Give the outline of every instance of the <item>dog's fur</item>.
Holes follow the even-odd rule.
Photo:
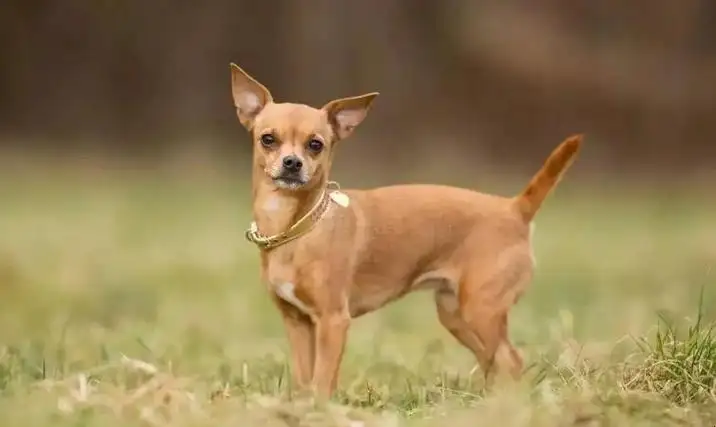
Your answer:
[[[532,220],[546,196],[569,167],[581,144],[581,134],[566,139],[550,156],[542,168],[518,196],[509,198],[453,187],[433,185],[398,185],[365,190],[346,190],[350,203],[346,208],[334,204],[310,232],[282,246],[261,251],[261,274],[284,320],[292,354],[292,370],[295,383],[328,398],[335,389],[350,320],[377,309],[417,289],[433,289],[439,321],[461,343],[475,354],[489,386],[497,373],[519,378],[524,363],[508,338],[508,312],[525,291],[532,276],[534,261],[531,245]],[[377,93],[335,100],[318,109],[302,104],[276,103],[267,89],[232,63],[232,90],[238,118],[253,138],[253,214],[259,230],[266,235],[281,233],[314,206],[326,185],[336,146],[363,121]],[[288,155],[304,163],[300,172],[288,178],[281,162]],[[319,153],[314,139],[324,144]]]

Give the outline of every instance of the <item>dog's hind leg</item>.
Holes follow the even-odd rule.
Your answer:
[[[484,344],[484,352],[481,360],[479,359],[485,377],[486,387],[491,387],[494,383],[496,378],[504,379],[507,374],[513,379],[519,379],[522,373],[523,363],[519,354],[510,341],[507,335],[507,313],[496,311],[490,312],[485,311],[470,320],[470,327]],[[486,306],[481,309],[487,310]]]
[[[435,299],[439,321],[460,343],[474,354],[478,361],[481,367],[487,364],[488,360],[484,358],[485,351],[484,347],[476,335],[470,328],[460,315],[458,299],[454,291],[446,289],[438,289],[435,293]]]
[[[518,257],[508,264],[490,263],[498,269],[485,268],[488,264],[473,267],[468,273],[461,284],[459,299],[459,311],[471,331],[476,335],[483,346],[483,355],[478,360],[484,373],[487,387],[491,387],[498,376],[501,380],[507,375],[513,379],[518,379],[522,376],[523,362],[520,355],[508,338],[508,313],[531,276],[531,262],[527,257],[523,264],[522,257]]]

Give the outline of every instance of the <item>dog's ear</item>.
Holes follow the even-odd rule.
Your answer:
[[[273,98],[267,88],[254,79],[233,62],[230,65],[232,76],[232,90],[233,98],[239,120],[247,130],[251,130],[256,117],[267,104],[273,102]]]
[[[322,108],[328,115],[329,120],[337,134],[339,139],[343,139],[349,136],[353,131],[365,118],[373,101],[379,95],[378,91],[353,97],[337,99],[327,103]]]

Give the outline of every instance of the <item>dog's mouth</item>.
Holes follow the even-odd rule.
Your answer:
[[[273,181],[276,186],[283,189],[293,190],[298,189],[305,185],[306,181],[299,176],[287,175],[282,175],[274,178],[273,177]]]

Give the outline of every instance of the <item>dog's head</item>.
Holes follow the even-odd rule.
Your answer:
[[[254,79],[235,64],[231,64],[233,98],[239,120],[244,127],[251,133],[254,146],[254,163],[266,173],[268,179],[278,188],[286,190],[297,190],[308,187],[325,179],[330,169],[332,152],[337,142],[348,137],[365,118],[372,102],[379,93],[370,93],[359,96],[332,100],[319,109],[302,104],[286,103],[275,103],[267,88]]]

